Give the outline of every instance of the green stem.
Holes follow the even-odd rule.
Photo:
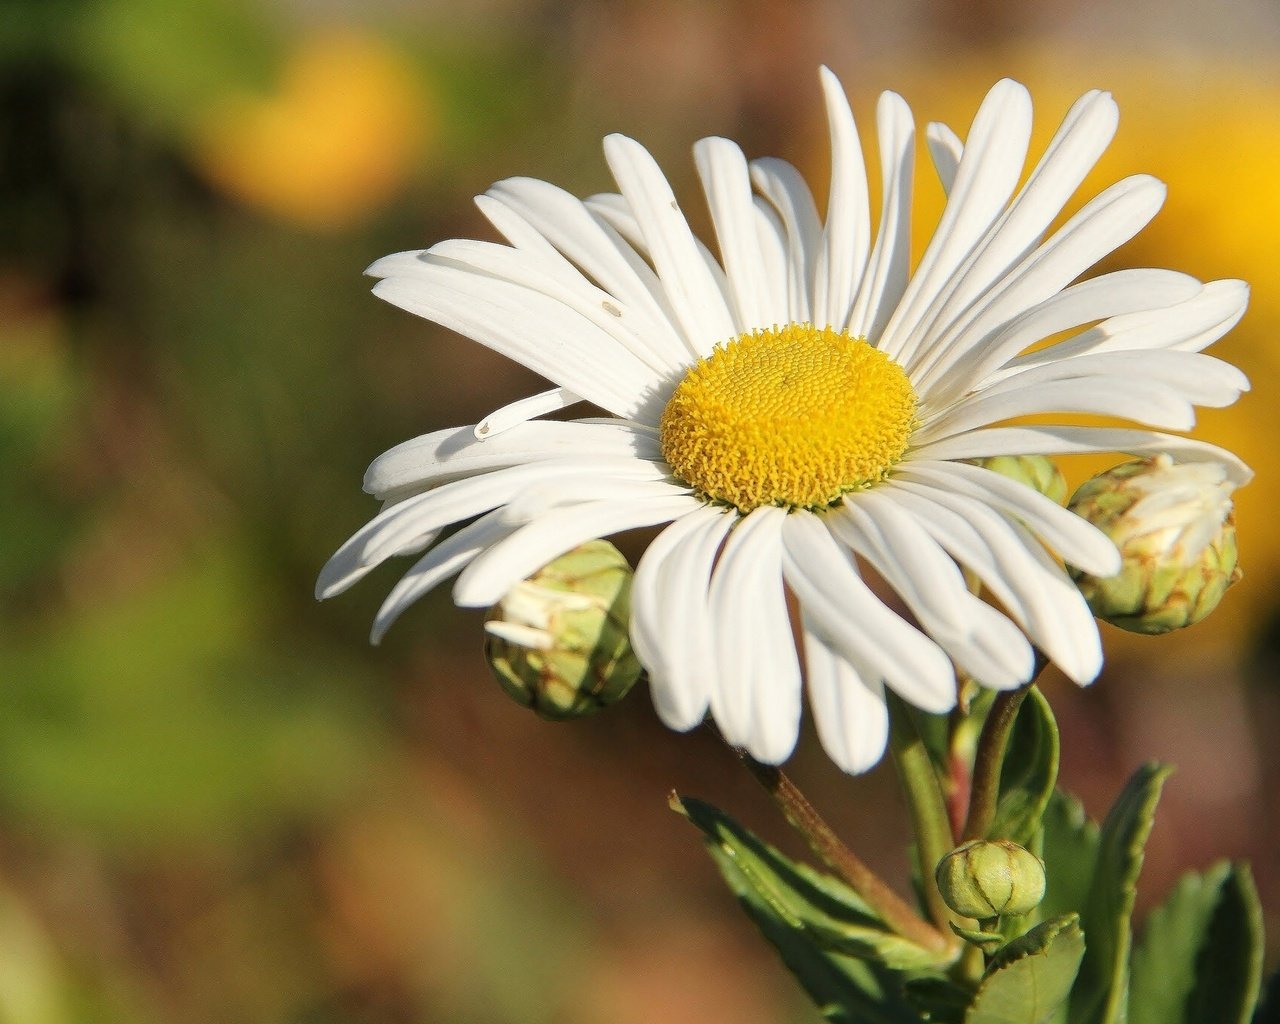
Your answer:
[[[1031,681],[1015,690],[1000,692],[996,697],[984,722],[978,742],[974,764],[968,816],[962,838],[966,840],[987,838],[995,817],[999,796],[1001,774],[1006,746],[1019,710],[1044,662],[1042,657]]]
[[[892,930],[922,947],[940,953],[946,952],[952,944],[947,937],[925,921],[855,854],[839,838],[798,788],[780,769],[756,761],[743,751],[735,748],[741,761],[772,797],[788,821],[804,838],[814,853],[856,891]]]
[[[935,927],[944,933],[949,930],[949,924],[955,917],[946,906],[938,890],[934,875],[936,864],[955,846],[943,792],[936,772],[907,705],[891,692],[885,692],[889,702],[891,729],[890,742],[894,760],[912,819],[920,867],[920,881],[926,908]]]

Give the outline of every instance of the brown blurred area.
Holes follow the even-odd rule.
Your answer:
[[[317,606],[310,595],[319,564],[375,510],[358,488],[365,463],[396,441],[475,418],[540,386],[521,368],[371,298],[359,271],[377,256],[454,236],[492,237],[469,199],[502,176],[533,174],[585,195],[609,187],[598,139],[623,130],[653,149],[694,217],[701,217],[689,145],[709,133],[797,161],[822,193],[827,154],[815,66],[828,62],[845,80],[868,141],[878,91],[902,91],[921,120],[944,119],[962,132],[989,85],[1008,74],[1033,88],[1040,148],[1075,95],[1095,85],[1117,92],[1122,132],[1086,191],[1141,169],[1169,182],[1170,202],[1151,228],[1112,259],[1253,282],[1251,313],[1214,352],[1245,367],[1256,387],[1235,409],[1203,415],[1200,434],[1241,452],[1259,476],[1238,498],[1244,579],[1208,621],[1177,636],[1144,640],[1106,629],[1108,668],[1089,690],[1047,679],[1064,740],[1062,782],[1100,816],[1135,766],[1151,758],[1177,763],[1151,842],[1141,893],[1147,907],[1182,873],[1222,857],[1251,859],[1276,933],[1280,903],[1280,686],[1280,537],[1269,518],[1280,494],[1273,384],[1280,316],[1279,193],[1273,183],[1280,141],[1280,8],[1258,1],[1220,10],[1192,3],[822,2],[440,2],[11,0],[0,22],[0,671],[0,1024],[233,1022],[521,1024],[817,1020],[719,881],[693,830],[666,808],[671,789],[710,799],[798,855],[777,814],[713,736],[664,731],[640,691],[611,712],[569,725],[541,722],[503,696],[480,660],[480,618],[432,594],[373,649],[366,630],[396,571],[386,568],[342,599]],[[788,769],[856,849],[903,887],[906,827],[888,766],[855,780],[838,774],[808,733]],[[920,165],[920,241],[941,202]]]

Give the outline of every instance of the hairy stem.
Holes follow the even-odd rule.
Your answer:
[[[798,788],[780,769],[756,761],[743,751],[734,748],[743,763],[771,796],[788,821],[804,838],[814,853],[867,902],[893,931],[926,949],[944,953],[952,944],[948,937],[925,921],[855,854],[839,838]]]

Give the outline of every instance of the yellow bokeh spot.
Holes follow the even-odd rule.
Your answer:
[[[661,416],[661,452],[676,474],[706,498],[731,505],[744,512],[766,505],[819,509],[828,506],[843,494],[881,480],[907,449],[915,414],[917,398],[902,367],[860,338],[805,323],[740,335],[697,363],[676,389]]]
[[[340,228],[356,222],[381,206],[403,184],[418,158],[421,143],[432,122],[426,94],[404,58],[376,37],[350,29],[314,35],[302,41],[286,62],[278,90],[269,95],[228,94],[201,113],[194,141],[194,160],[212,184],[242,202],[275,217],[319,229]]]

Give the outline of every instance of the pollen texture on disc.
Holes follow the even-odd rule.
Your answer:
[[[765,505],[818,509],[828,506],[843,494],[881,480],[907,449],[914,418],[917,399],[903,368],[862,339],[803,323],[738,336],[696,364],[676,389],[663,412],[660,425],[662,454],[676,474],[708,499],[733,505],[743,512]]]

